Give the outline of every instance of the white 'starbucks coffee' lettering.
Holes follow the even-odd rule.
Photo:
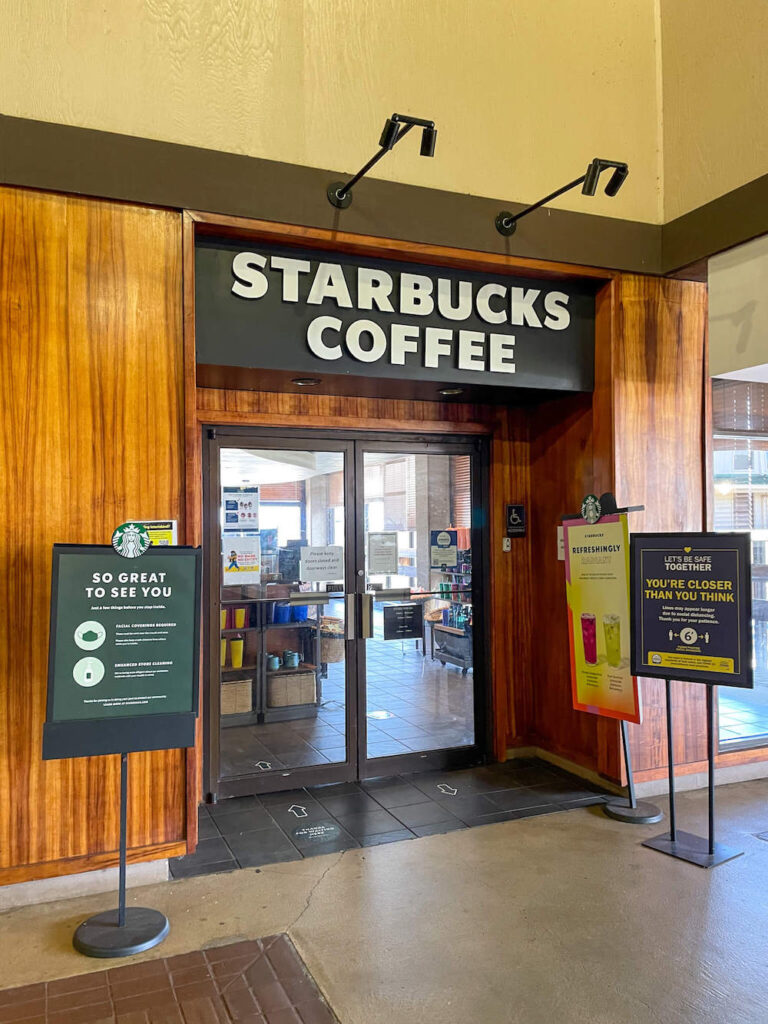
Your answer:
[[[247,300],[258,300],[267,295],[272,285],[279,289],[284,303],[301,303],[301,283],[308,289],[303,301],[309,306],[331,301],[340,309],[377,310],[382,313],[430,317],[436,312],[444,319],[456,322],[467,321],[474,314],[489,325],[508,324],[555,331],[565,330],[570,325],[569,296],[563,292],[488,283],[476,287],[473,282],[401,271],[397,290],[394,276],[386,271],[357,266],[350,286],[340,263],[322,262],[313,267],[309,260],[244,251],[234,255],[232,293]],[[344,348],[355,359],[369,364],[386,358],[394,366],[405,366],[407,353],[416,353],[424,367],[439,368],[442,360],[457,364],[459,369],[506,373],[515,373],[515,334],[414,326],[391,321],[389,331],[373,319],[361,318],[345,325],[340,317],[325,315],[311,319],[305,335],[309,350],[320,359],[333,361],[342,357]]]
[[[590,390],[593,378],[594,286],[588,282],[557,283],[391,261],[360,258],[346,254],[257,245],[246,248],[230,242],[200,239],[196,255],[196,336],[199,364],[305,371],[481,385]]]

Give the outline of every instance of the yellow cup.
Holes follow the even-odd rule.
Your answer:
[[[227,641],[226,639],[221,639],[220,646],[220,661],[221,667],[224,667],[226,663]]]
[[[240,629],[244,628],[245,622],[246,608],[235,608],[235,628]]]
[[[234,639],[230,641],[232,668],[241,668],[243,661],[243,651],[244,643],[242,639]]]
[[[220,616],[220,623],[221,623],[220,627],[222,630],[226,629],[227,615],[227,609],[221,609]]]

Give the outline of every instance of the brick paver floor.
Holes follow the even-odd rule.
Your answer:
[[[0,1024],[194,1024],[335,1024],[336,1020],[287,935],[282,934],[251,941],[245,941],[168,958],[115,967],[99,972],[0,991]]]

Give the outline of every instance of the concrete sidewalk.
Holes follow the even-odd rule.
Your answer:
[[[323,857],[130,890],[129,903],[163,909],[171,920],[171,934],[153,956],[169,956],[224,942],[287,931],[343,1024],[511,1024],[757,1024],[768,1019],[768,844],[754,835],[768,830],[768,779],[718,787],[719,840],[745,851],[744,856],[708,872],[639,846],[640,840],[664,830],[665,824],[635,827],[611,821],[597,808],[586,808]],[[112,904],[102,895],[12,910],[0,916],[0,988],[103,969],[104,961],[89,961],[72,951],[71,934],[82,919]],[[703,835],[706,827],[706,791],[681,794],[678,813],[680,827]]]

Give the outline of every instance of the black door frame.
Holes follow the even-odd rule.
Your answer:
[[[205,800],[270,792],[323,784],[478,763],[488,759],[492,750],[492,691],[489,658],[489,614],[482,594],[491,588],[488,544],[490,439],[483,435],[451,435],[339,430],[203,424],[202,428],[204,573],[203,593],[207,595],[207,607],[204,611],[204,690],[205,694],[203,772]],[[278,770],[223,779],[219,778],[220,734],[219,638],[220,630],[220,540],[213,510],[220,506],[219,452],[222,448],[247,446],[287,450],[339,451],[344,454],[345,556],[346,594],[355,594],[355,636],[345,633],[346,727],[346,762]],[[407,454],[468,454],[472,456],[471,494],[473,567],[480,566],[480,574],[473,570],[473,679],[476,743],[470,747],[452,748],[367,759],[366,717],[359,712],[365,705],[365,641],[359,638],[360,596],[364,593],[365,577],[357,575],[358,561],[364,565],[363,480],[362,465],[365,451],[400,452]]]

